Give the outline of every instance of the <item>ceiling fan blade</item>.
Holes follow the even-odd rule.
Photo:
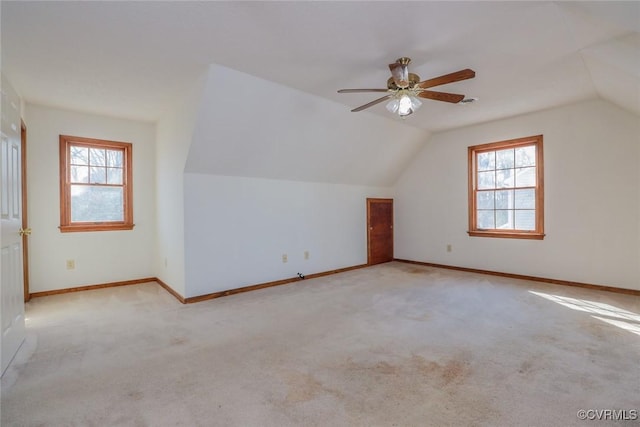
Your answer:
[[[425,90],[416,94],[420,97],[435,100],[453,103],[458,103],[464,99],[464,95],[450,93],[431,91]]]
[[[392,64],[389,64],[389,68],[391,72],[392,77],[396,85],[400,88],[405,88],[409,86],[409,82],[408,63],[401,63],[397,62]]]
[[[390,90],[388,89],[341,89],[336,92],[341,93],[350,93],[369,92],[387,92]]]
[[[475,77],[475,72],[470,69],[465,69],[456,72],[444,75],[438,77],[423,81],[417,84],[415,88],[424,88],[424,89],[445,84],[473,78]]]
[[[353,112],[358,112],[377,104],[380,103],[393,96],[393,94],[389,94],[363,105],[352,110],[350,111]]]

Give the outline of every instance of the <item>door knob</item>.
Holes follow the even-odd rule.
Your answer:
[[[31,235],[32,231],[32,229],[30,228],[25,228],[27,229],[20,228],[19,233],[20,236],[24,236],[27,235],[27,236]]]

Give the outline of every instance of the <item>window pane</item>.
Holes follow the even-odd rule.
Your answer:
[[[88,165],[88,148],[86,147],[70,146],[70,158],[71,164],[78,165]]]
[[[90,170],[90,178],[89,182],[93,184],[102,184],[106,183],[106,169],[102,167],[91,167]]]
[[[515,190],[515,209],[535,209],[535,189],[523,189],[519,190]]]
[[[514,169],[507,169],[505,170],[500,170],[496,171],[496,188],[510,188],[514,187],[514,182],[513,175]]]
[[[70,169],[71,174],[70,179],[72,183],[88,183],[89,169],[87,166],[71,166],[71,171]]]
[[[501,229],[514,229],[513,220],[513,210],[496,210],[496,228]]]
[[[517,210],[515,216],[516,228],[520,230],[535,230],[535,210]]]
[[[105,149],[101,149],[91,148],[90,151],[90,164],[93,166],[105,166],[106,164],[106,151]]]
[[[513,190],[503,190],[501,191],[496,191],[496,202],[495,209],[513,209]]]
[[[478,171],[482,171],[491,170],[495,169],[495,152],[486,152],[484,153],[479,153],[477,156],[478,167]]]
[[[106,150],[107,158],[107,166],[114,167],[123,167],[123,151],[119,150]]]
[[[535,186],[536,184],[536,167],[528,167],[526,168],[519,168],[515,170],[516,180],[516,187],[520,187]]]
[[[123,204],[123,187],[108,187],[77,185],[71,185],[71,222],[99,222],[120,221],[124,221]]]
[[[477,193],[477,209],[494,209],[494,191],[483,191]]]
[[[536,146],[527,146],[525,147],[515,148],[515,167],[533,166],[537,165],[536,164]]]
[[[495,229],[494,214],[494,210],[477,210],[477,229]]]
[[[496,151],[496,169],[506,169],[514,167],[514,149],[508,149]]]
[[[478,189],[491,189],[495,188],[495,174],[494,170],[489,172],[478,172],[478,184],[477,182]]]
[[[107,168],[107,184],[113,184],[122,185],[123,183],[123,169],[117,168]]]

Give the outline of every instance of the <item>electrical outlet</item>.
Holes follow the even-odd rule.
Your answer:
[[[451,244],[447,244],[446,249],[447,252],[452,252],[452,246]]]
[[[309,251],[305,251],[304,254],[304,259],[307,260],[311,257],[310,256]]]
[[[287,263],[288,259],[288,258],[287,254],[283,254],[282,257],[282,261],[283,263]]]
[[[74,270],[75,268],[75,260],[71,259],[67,260],[66,261],[66,266],[67,270]]]

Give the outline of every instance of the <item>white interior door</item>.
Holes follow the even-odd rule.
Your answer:
[[[1,225],[0,246],[1,250],[0,261],[1,280],[0,285],[0,318],[1,322],[0,351],[0,369],[3,374],[25,338],[25,331],[22,244],[21,227],[22,219],[21,154],[19,98],[3,78],[2,83],[2,120],[0,128],[1,143],[0,154],[0,169],[1,183],[0,187]]]

